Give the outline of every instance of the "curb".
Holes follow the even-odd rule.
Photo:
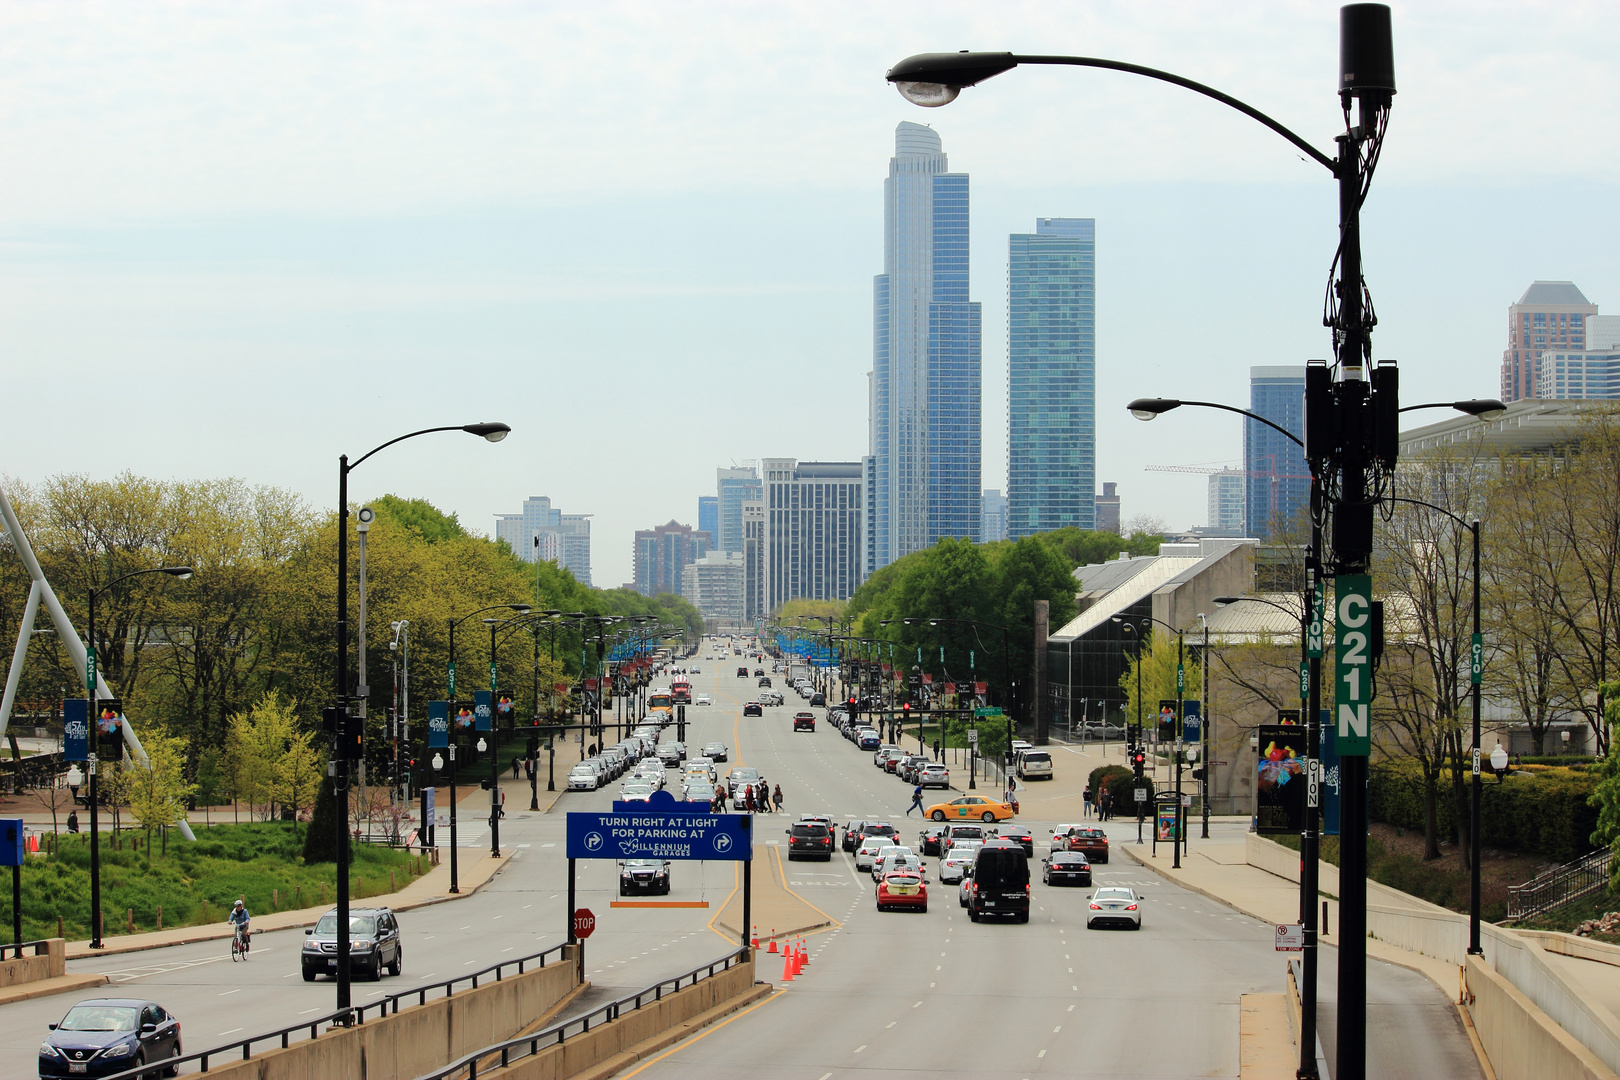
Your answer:
[[[58,976],[37,982],[20,984],[0,990],[0,1005],[46,997],[61,993],[106,985],[109,981],[106,975],[87,973]]]
[[[756,983],[752,988],[725,1002],[594,1066],[575,1074],[573,1080],[606,1080],[632,1065],[676,1044],[725,1016],[767,999],[777,992],[777,987],[768,983]]]

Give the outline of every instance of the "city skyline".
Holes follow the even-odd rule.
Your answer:
[[[1126,520],[1151,511],[1178,528],[1204,519],[1204,477],[1142,472],[1144,464],[1237,463],[1242,451],[1234,418],[1181,410],[1172,439],[1126,415],[1124,401],[1154,394],[1244,403],[1247,367],[1326,355],[1320,296],[1336,240],[1331,182],[1272,133],[1227,110],[1118,73],[1019,70],[934,115],[909,107],[881,77],[901,56],[942,47],[1084,52],[1174,70],[1244,99],[1328,151],[1341,123],[1333,83],[1338,24],[1331,9],[1253,4],[1046,5],[997,11],[945,0],[928,8],[715,8],[717,21],[634,3],[588,9],[410,9],[237,7],[203,21],[172,5],[0,8],[12,59],[0,73],[6,146],[0,356],[9,394],[50,416],[82,409],[86,385],[153,431],[187,431],[187,439],[130,438],[114,456],[87,440],[12,439],[2,469],[31,483],[59,473],[242,478],[285,487],[330,513],[333,463],[414,428],[495,418],[513,424],[512,437],[489,454],[418,440],[369,461],[351,477],[356,501],[388,492],[425,499],[482,532],[532,490],[595,515],[593,578],[608,585],[631,578],[631,535],[651,521],[688,520],[734,446],[787,447],[804,460],[847,460],[866,447],[873,273],[881,261],[881,179],[897,121],[937,117],[955,163],[973,174],[969,294],[982,302],[982,483],[1001,487],[1006,473],[1005,264],[996,253],[1038,213],[1106,221],[1108,257],[1097,388],[1098,476],[1118,483]],[[1505,311],[1533,280],[1568,280],[1608,307],[1620,291],[1609,238],[1620,228],[1620,147],[1601,137],[1619,81],[1620,30],[1604,5],[1410,5],[1396,11],[1401,83],[1364,229],[1365,276],[1379,316],[1378,355],[1401,360],[1403,395],[1414,401],[1497,395]],[[655,104],[598,60],[625,55],[673,92]],[[1558,154],[1509,154],[1501,130],[1535,130]],[[670,454],[664,420],[686,420],[683,453]],[[816,89],[801,95],[759,94],[785,77]],[[544,45],[566,28],[581,46],[560,57]],[[605,404],[632,428],[604,442]],[[627,146],[657,169],[625,166]]]

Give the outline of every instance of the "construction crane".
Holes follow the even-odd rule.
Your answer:
[[[1184,465],[1144,465],[1144,471],[1152,471],[1209,475],[1235,475],[1250,479],[1268,480],[1268,517],[1277,514],[1277,482],[1284,479],[1310,481],[1310,475],[1281,474],[1275,471],[1275,455],[1264,455],[1262,459],[1270,463],[1270,468],[1266,470],[1247,470],[1231,467],[1219,467]]]

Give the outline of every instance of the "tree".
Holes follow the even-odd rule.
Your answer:
[[[131,760],[124,769],[125,778],[124,791],[129,801],[132,815],[147,831],[147,851],[150,851],[152,829],[171,827],[183,819],[187,804],[196,788],[184,778],[185,748],[182,740],[149,730],[142,740],[147,760]]]
[[[231,718],[226,751],[236,783],[239,798],[247,801],[252,813],[256,807],[261,821],[275,817],[275,808],[287,793],[285,773],[289,756],[306,766],[312,737],[297,730],[294,704],[272,691],[267,693],[250,709]]]
[[[1161,701],[1178,697],[1176,680],[1178,655],[1181,659],[1186,689],[1183,698],[1195,698],[1202,683],[1202,666],[1194,650],[1178,651],[1176,637],[1155,626],[1147,642],[1147,649],[1138,657],[1134,652],[1128,656],[1125,670],[1121,676],[1119,685],[1125,696],[1127,722],[1134,725],[1140,715],[1143,732],[1150,733],[1156,729]],[[1139,702],[1137,672],[1139,666],[1141,671]]]
[[[295,834],[300,813],[307,808],[312,809],[324,770],[323,756],[315,747],[315,734],[310,732],[295,733],[289,738],[287,749],[277,763],[276,777],[278,800],[282,805],[292,810],[293,827]]]
[[[337,856],[335,831],[341,822],[332,777],[322,776],[309,828],[305,835],[303,853],[304,863],[310,865],[321,862],[335,862]]]

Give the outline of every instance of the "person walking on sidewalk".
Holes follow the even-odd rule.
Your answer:
[[[1112,809],[1113,799],[1111,790],[1105,786],[1102,791],[1099,809],[1099,821],[1106,821],[1110,819],[1112,815]]]
[[[774,787],[773,800],[775,812],[779,813],[782,811],[783,799],[783,795],[780,783]]]
[[[1083,790],[1083,817],[1090,817],[1092,812],[1093,802],[1092,790],[1089,786]]]
[[[756,810],[755,795],[753,785],[745,785],[745,811],[753,814]]]
[[[908,817],[913,808],[921,813],[926,813],[923,806],[923,788],[919,782],[914,788],[911,802],[904,815]]]

